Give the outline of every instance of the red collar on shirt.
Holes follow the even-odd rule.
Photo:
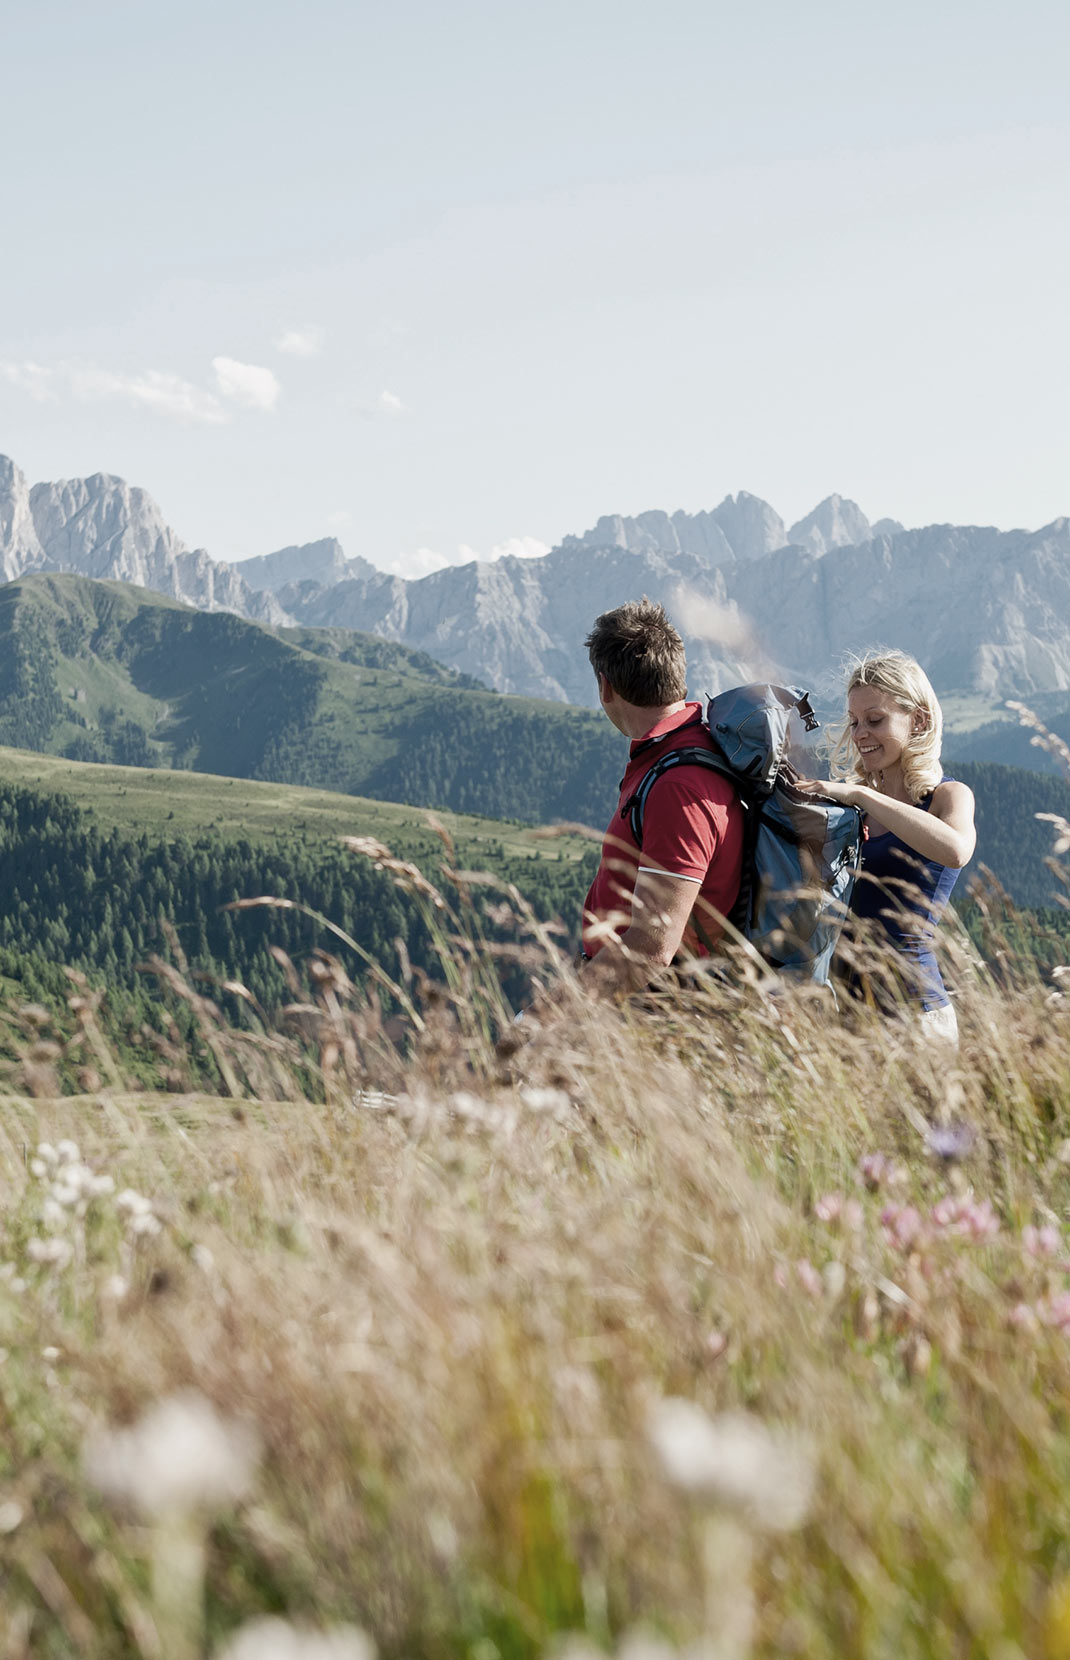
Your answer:
[[[687,702],[681,710],[665,717],[654,725],[642,738],[633,741],[630,748],[629,761],[633,760],[651,746],[658,743],[673,733],[688,725],[700,723],[702,718],[702,705],[697,702]]]

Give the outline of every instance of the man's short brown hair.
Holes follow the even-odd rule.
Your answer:
[[[682,700],[686,691],[686,661],[683,641],[662,607],[645,597],[638,602],[627,603],[599,616],[585,642],[595,674],[604,675],[613,691],[627,701],[641,707],[662,706]]]

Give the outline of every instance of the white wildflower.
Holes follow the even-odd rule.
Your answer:
[[[105,1281],[103,1288],[104,1295],[113,1300],[120,1301],[126,1296],[129,1289],[129,1282],[120,1274],[114,1274]]]
[[[83,1183],[83,1190],[89,1198],[108,1196],[114,1192],[115,1184],[113,1178],[107,1174],[96,1175],[91,1173]]]
[[[375,1660],[375,1643],[365,1632],[352,1625],[340,1625],[323,1632],[299,1628],[278,1617],[267,1617],[253,1620],[240,1628],[217,1656],[217,1660]]]
[[[73,1140],[63,1139],[56,1144],[55,1153],[60,1164],[76,1164],[80,1158],[79,1148]]]
[[[434,1511],[429,1514],[427,1521],[428,1532],[432,1546],[438,1556],[447,1561],[452,1561],[457,1555],[459,1544],[457,1531],[451,1519],[442,1512]]]
[[[65,1227],[69,1219],[68,1212],[64,1205],[52,1197],[48,1197],[44,1202],[41,1209],[41,1220],[51,1232],[57,1232]]]
[[[843,1293],[846,1283],[846,1268],[841,1261],[834,1259],[826,1264],[821,1273],[825,1294],[833,1301],[838,1300]]]
[[[686,1493],[739,1515],[751,1526],[762,1531],[781,1531],[799,1526],[808,1512],[814,1483],[813,1458],[794,1436],[769,1430],[757,1418],[741,1412],[727,1413],[712,1420],[696,1403],[678,1397],[659,1400],[649,1416],[648,1436],[669,1481]]]
[[[34,1156],[30,1161],[29,1169],[34,1176],[39,1179],[44,1179],[49,1173],[49,1167],[44,1160]]]
[[[215,1267],[215,1262],[211,1250],[206,1246],[200,1243],[195,1243],[191,1248],[190,1252],[191,1260],[205,1274],[213,1274]]]
[[[43,1265],[66,1266],[73,1254],[72,1247],[66,1239],[54,1235],[47,1239],[33,1237],[27,1242],[26,1252],[31,1261]],[[16,1288],[18,1282],[12,1281],[12,1289]]]
[[[560,1122],[568,1118],[571,1111],[571,1102],[567,1093],[559,1089],[547,1087],[523,1086],[519,1092],[521,1101],[528,1110],[534,1113],[544,1113]]]
[[[128,1502],[145,1515],[156,1516],[220,1507],[237,1501],[249,1490],[259,1457],[259,1437],[249,1422],[224,1418],[200,1392],[188,1390],[153,1404],[139,1421],[128,1428],[101,1432],[86,1447],[84,1460],[87,1477],[108,1496]]]
[[[24,1517],[24,1512],[21,1505],[16,1500],[7,1500],[0,1504],[0,1535],[6,1535],[15,1531],[21,1523]]]
[[[120,1192],[115,1201],[117,1209],[133,1216],[149,1214],[152,1208],[150,1199],[133,1190],[128,1188]]]
[[[61,1166],[57,1174],[52,1190],[55,1197],[59,1198],[62,1191],[70,1196],[65,1202],[73,1203],[81,1198],[94,1178],[91,1171],[85,1165],[75,1161]]]
[[[57,1347],[53,1345],[45,1346],[41,1351],[41,1355],[44,1360],[51,1362],[60,1358],[61,1350]]]
[[[554,1660],[605,1660],[605,1652],[588,1638],[577,1633],[569,1633],[559,1645],[555,1645],[551,1652]]]
[[[150,1212],[134,1214],[128,1221],[128,1230],[131,1235],[138,1236],[152,1237],[160,1233],[161,1225],[157,1218]]]
[[[672,1643],[650,1631],[640,1627],[629,1630],[620,1640],[617,1651],[617,1660],[677,1660],[677,1652]]]
[[[46,1142],[41,1142],[36,1149],[38,1159],[50,1167],[59,1164],[59,1157],[56,1148]]]

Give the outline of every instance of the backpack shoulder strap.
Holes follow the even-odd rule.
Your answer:
[[[645,773],[633,795],[621,807],[620,816],[628,820],[636,846],[641,848],[646,803],[655,783],[668,772],[682,765],[698,765],[729,779],[738,787],[738,780],[729,764],[706,747],[686,746],[671,750],[661,755]]]

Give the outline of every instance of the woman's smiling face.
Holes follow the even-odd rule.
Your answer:
[[[850,734],[865,771],[871,774],[886,772],[900,761],[903,751],[918,728],[918,713],[903,709],[890,694],[867,684],[853,687],[848,696],[848,722]]]

